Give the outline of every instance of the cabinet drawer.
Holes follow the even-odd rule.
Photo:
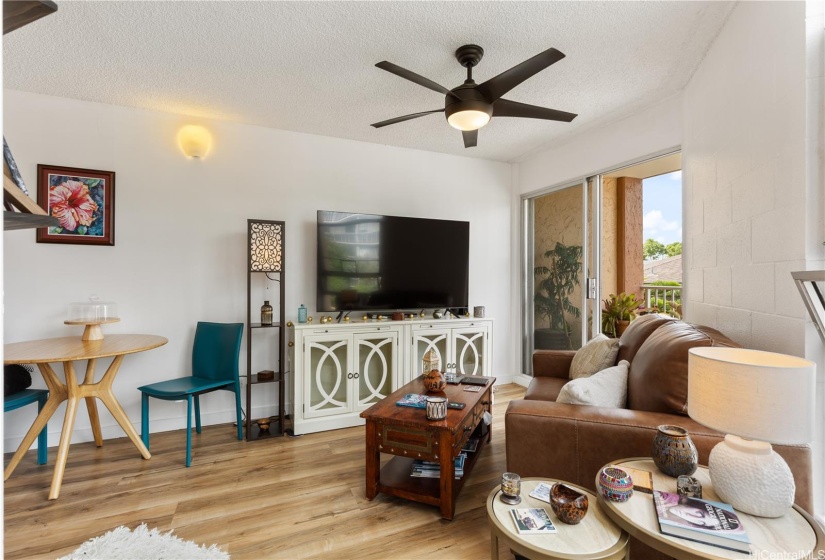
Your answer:
[[[435,432],[402,426],[385,425],[383,424],[379,427],[381,436],[379,452],[427,460],[437,460]]]
[[[456,454],[464,445],[470,437],[474,429],[478,422],[478,418],[475,413],[469,415],[465,421],[455,434],[454,439],[453,453]]]

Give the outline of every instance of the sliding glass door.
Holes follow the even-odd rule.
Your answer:
[[[649,290],[681,290],[681,242],[670,234],[681,233],[680,153],[672,152],[526,196],[523,200],[523,236],[522,371],[532,375],[531,357],[535,349],[563,349],[576,350],[601,331],[601,302],[611,294],[635,295],[644,305],[637,313],[652,312],[678,313],[680,309],[673,298],[662,304]],[[647,248],[659,246],[661,254],[650,256]]]

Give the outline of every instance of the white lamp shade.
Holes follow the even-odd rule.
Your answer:
[[[726,433],[776,444],[803,444],[813,441],[815,398],[815,363],[798,357],[749,349],[715,347],[690,348],[689,355],[688,396],[688,415],[701,424]]]

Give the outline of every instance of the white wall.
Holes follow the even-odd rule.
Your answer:
[[[822,235],[821,212],[807,210],[821,204],[821,183],[806,180],[806,155],[810,153],[806,141],[806,8],[804,2],[740,2],[684,91],[683,175],[686,320],[715,327],[746,347],[818,358],[819,396],[817,425],[821,427],[815,447],[816,512],[823,514],[823,455],[822,426],[825,422],[822,345],[816,337],[806,335],[807,315],[789,272],[823,267],[822,240],[812,241],[812,235]]]
[[[562,144],[547,149],[518,164],[519,170],[517,193],[524,194],[555,186],[618,167],[626,163],[637,161],[641,158],[668,150],[678,149],[682,139],[682,94],[677,94],[632,115],[614,122],[579,134]]]
[[[138,430],[140,421],[139,385],[187,374],[195,321],[246,321],[246,219],[251,218],[286,220],[286,316],[294,321],[300,302],[315,310],[315,222],[318,209],[463,220],[471,221],[470,305],[486,305],[488,316],[496,318],[495,331],[503,335],[510,323],[510,168],[507,164],[201,119],[214,135],[214,149],[204,161],[186,159],[175,143],[178,128],[195,121],[181,116],[11,91],[4,92],[5,136],[26,181],[34,189],[37,163],[116,171],[116,247],[36,244],[33,229],[4,233],[5,342],[81,334],[78,328],[63,325],[68,304],[95,294],[118,303],[122,322],[104,326],[104,333],[154,333],[170,339],[165,347],[127,357],[114,384],[116,394]],[[152,401],[152,431],[185,428],[185,404]],[[234,418],[230,393],[203,398],[205,423],[228,422]],[[23,409],[6,415],[5,451],[14,450],[35,414]],[[495,336],[494,369],[505,383],[514,358],[506,336]],[[86,412],[78,413],[74,442],[92,440]],[[101,410],[104,438],[120,437],[124,434],[105,410]],[[275,411],[264,404],[277,402],[273,386],[256,402],[255,417]],[[49,426],[51,445],[57,444],[62,408]],[[40,374],[35,374],[35,386],[44,387]],[[427,255],[408,255],[425,262]]]

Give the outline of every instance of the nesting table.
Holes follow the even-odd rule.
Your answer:
[[[521,503],[515,506],[504,503],[500,500],[501,487],[493,489],[487,499],[487,513],[491,531],[491,560],[498,560],[499,539],[503,541],[515,552],[532,560],[620,560],[627,557],[628,547],[628,534],[608,518],[594,493],[582,487],[566,482],[549,479],[533,478],[523,478],[521,482]],[[558,481],[588,496],[588,511],[583,520],[577,525],[568,525],[562,522],[555,516],[549,503],[530,497],[529,493],[542,481],[551,486]],[[545,535],[519,535],[508,511],[512,508],[544,508],[557,529],[557,533]]]
[[[85,400],[96,445],[100,447],[103,441],[95,398],[100,399],[145,459],[150,459],[150,454],[112,391],[112,385],[125,355],[149,350],[166,344],[168,340],[161,336],[138,334],[111,334],[100,340],[83,341],[80,336],[47,339],[4,344],[4,364],[37,364],[50,393],[49,398],[21,443],[4,472],[4,480],[8,479],[39,433],[63,401],[67,403],[49,499],[58,499],[71,440],[77,408],[81,400]],[[99,382],[95,382],[95,371],[98,358],[114,358]],[[74,361],[87,360],[86,372],[82,382],[78,382]],[[51,364],[62,363],[65,377],[65,383],[60,381]]]
[[[751,558],[777,559],[786,558],[825,558],[825,536],[823,530],[809,514],[796,505],[780,518],[759,517],[736,511],[751,541]],[[741,560],[748,557],[746,554],[684,539],[668,536],[660,533],[652,495],[635,491],[630,499],[622,503],[611,502],[599,495],[599,501],[606,513],[617,525],[642,542],[661,552],[679,560],[717,560],[722,559]],[[653,489],[676,493],[676,479],[661,473],[650,458],[628,458],[609,463],[620,467],[625,466],[650,471],[653,475]],[[700,466],[692,476],[698,478],[702,485],[702,498],[721,502],[713,489],[707,467]],[[595,481],[598,488],[598,473]]]

